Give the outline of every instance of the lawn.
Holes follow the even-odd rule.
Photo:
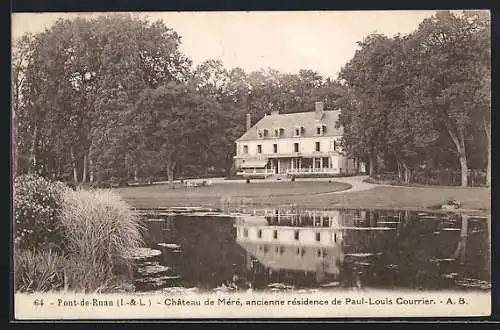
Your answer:
[[[195,206],[220,207],[221,203],[229,201],[240,203],[251,203],[255,200],[271,201],[276,200],[285,201],[291,201],[304,199],[316,195],[349,189],[351,186],[347,184],[335,182],[292,182],[288,181],[282,182],[257,182],[253,181],[250,184],[230,182],[226,183],[218,183],[211,186],[186,188],[178,184],[175,189],[170,189],[168,185],[164,184],[138,187],[126,187],[117,189],[123,198],[132,205],[138,207],[181,206]]]
[[[249,184],[241,183],[219,183],[209,187],[186,188],[182,187],[172,190],[166,185],[155,185],[151,186],[118,188],[118,190],[125,200],[135,207],[199,206],[220,208],[227,204],[236,205],[247,205],[259,207],[273,207],[293,204],[302,208],[322,209],[335,208],[397,209],[420,210],[427,210],[450,199],[455,199],[461,202],[464,209],[481,211],[488,214],[490,210],[490,188],[431,187],[392,187],[382,186],[363,191],[336,193],[331,192],[344,190],[350,188],[347,184],[323,181],[281,182],[253,182]]]

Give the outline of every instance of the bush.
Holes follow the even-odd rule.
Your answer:
[[[41,177],[34,175],[24,175],[16,178],[14,184],[14,199],[13,203],[14,209],[14,241],[16,245],[22,249],[36,249],[42,246],[52,245],[56,245],[62,240],[59,220],[63,195],[68,189],[63,183],[57,182],[51,182]]]
[[[65,240],[64,249],[69,256],[66,272],[68,289],[80,291],[97,291],[110,290],[122,278],[130,278],[131,274],[132,261],[131,257],[134,251],[142,245],[142,226],[139,219],[127,204],[114,192],[107,190],[78,190],[65,192],[62,210],[61,219]]]
[[[64,260],[62,257],[52,250],[37,252],[30,250],[22,250],[14,249],[14,280],[16,290],[24,292],[41,292],[53,290],[57,290],[63,288],[64,282],[63,270]]]

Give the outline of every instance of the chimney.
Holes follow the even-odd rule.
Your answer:
[[[252,114],[248,113],[246,115],[246,130],[248,131],[251,127],[251,115]]]
[[[322,101],[319,101],[315,102],[315,109],[316,113],[320,113],[324,111],[324,103]]]
[[[321,119],[323,115],[324,111],[324,103],[322,101],[318,101],[316,102],[315,103],[315,107],[316,119]]]

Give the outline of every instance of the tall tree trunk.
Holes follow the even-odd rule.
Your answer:
[[[488,151],[487,175],[486,173],[486,185],[490,187],[491,187],[491,129],[490,124],[489,126],[485,119],[483,122],[483,126],[487,138],[488,148],[487,153]]]
[[[403,170],[402,165],[400,160],[398,158],[397,162],[398,174],[398,179],[400,182],[403,178]]]
[[[468,174],[467,157],[465,147],[465,138],[463,133],[462,131],[459,137],[460,146],[459,155],[459,159],[461,170],[461,186],[463,187],[467,187],[468,185]]]
[[[167,175],[169,183],[171,189],[174,189],[174,174],[175,162],[169,160],[167,164]]]
[[[31,172],[36,169],[36,163],[37,161],[36,156],[36,152],[38,140],[38,127],[39,126],[35,125],[33,134],[33,138],[30,149],[30,163],[29,172]]]
[[[94,181],[94,180],[95,174],[94,176],[95,170],[93,166],[93,162],[91,157],[89,155],[89,171],[90,175],[89,176],[89,181],[91,185]]]
[[[87,153],[84,154],[83,165],[83,170],[82,179],[82,183],[86,183],[87,182],[88,168],[88,157]]]
[[[376,171],[376,156],[374,155],[370,155],[369,162],[369,176],[372,177],[375,175]]]
[[[138,166],[136,165],[134,169],[134,175],[133,173],[134,177],[134,181],[138,181]]]
[[[15,109],[13,109],[12,114],[12,123],[11,121],[12,129],[12,141],[11,139],[12,145],[12,173],[13,177],[16,177],[18,172],[17,168],[18,160],[18,156],[17,125],[17,120],[15,112]]]
[[[405,182],[406,184],[410,184],[411,180],[411,168],[404,162],[403,161],[404,172],[404,176]]]
[[[76,161],[73,147],[71,147],[70,150],[71,161],[72,165],[73,175],[73,179],[75,183],[78,183],[78,178],[77,174]]]
[[[465,147],[465,138],[463,130],[459,130],[457,135],[454,131],[449,123],[447,122],[446,127],[450,137],[455,145],[457,151],[459,156],[459,160],[461,171],[461,187],[468,187],[468,174],[467,159]]]

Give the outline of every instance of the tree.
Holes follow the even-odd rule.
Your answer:
[[[179,163],[192,156],[204,153],[212,137],[221,133],[212,129],[216,124],[216,114],[220,109],[219,105],[212,99],[203,95],[191,86],[172,83],[153,89],[147,89],[141,93],[139,100],[129,115],[129,119],[139,124],[136,133],[144,137],[142,142],[150,157],[150,161],[154,161],[157,165],[157,169],[165,171],[171,186],[173,185],[174,174]]]
[[[85,182],[90,174],[91,181],[96,173],[111,173],[118,170],[122,164],[105,160],[110,151],[134,153],[121,145],[119,137],[121,130],[111,126],[121,124],[124,112],[135,104],[141,91],[148,87],[154,87],[173,81],[186,81],[191,62],[179,51],[180,36],[161,22],[152,23],[127,15],[104,15],[94,19],[58,20],[51,28],[33,36],[31,58],[26,67],[22,89],[21,106],[16,106],[24,124],[17,124],[23,152],[30,154],[31,163],[37,164],[42,162],[46,169],[54,172],[71,165],[73,180]],[[114,168],[103,168],[99,166],[114,166]]]
[[[423,21],[416,32],[411,35],[420,68],[420,77],[415,77],[415,83],[423,92],[419,97],[410,99],[410,103],[424,105],[427,111],[433,115],[437,123],[444,127],[454,146],[457,154],[461,170],[461,186],[467,186],[468,170],[468,164],[466,142],[467,135],[477,127],[473,119],[480,112],[485,114],[489,112],[484,97],[478,100],[478,93],[486,95],[489,84],[484,76],[489,76],[489,46],[485,37],[489,31],[489,19],[479,12],[464,12],[460,14],[452,13],[448,11],[440,11],[434,16]],[[482,88],[483,92],[477,90]]]
[[[343,144],[352,157],[369,160],[369,175],[375,175],[377,157],[386,150],[388,128],[389,124],[389,110],[386,106],[387,100],[383,90],[383,77],[386,67],[391,65],[391,56],[394,42],[385,36],[378,34],[373,34],[366,37],[363,41],[358,43],[361,48],[356,51],[354,56],[341,70],[339,74],[340,81],[348,91],[342,103],[343,109],[340,120],[344,128]]]

